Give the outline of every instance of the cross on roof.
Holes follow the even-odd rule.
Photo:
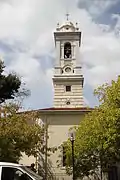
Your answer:
[[[69,19],[69,15],[71,14],[67,13],[66,14],[67,22]]]

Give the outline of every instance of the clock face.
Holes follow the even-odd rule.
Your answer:
[[[69,68],[68,66],[65,70],[65,72],[70,72],[71,70],[70,66]]]

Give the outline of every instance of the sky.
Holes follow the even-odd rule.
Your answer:
[[[80,62],[82,66],[82,71],[85,79],[84,84],[84,100],[86,105],[93,107],[98,104],[97,98],[93,96],[93,90],[104,83],[109,82],[113,79],[115,80],[120,73],[120,0],[48,0],[0,0],[0,58],[4,61],[6,66],[5,71],[7,73],[15,71],[21,78],[22,82],[25,83],[26,88],[31,91],[31,96],[25,99],[23,104],[25,109],[37,109],[51,107],[53,106],[53,97],[54,93],[52,81],[53,71],[55,60],[55,50],[53,34],[54,31],[58,22],[61,24],[66,21],[65,13],[70,12],[70,20],[73,22],[78,22],[82,35],[82,41],[80,49]]]

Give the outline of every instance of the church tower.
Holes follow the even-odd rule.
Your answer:
[[[83,83],[84,79],[81,70],[79,54],[79,50],[81,43],[81,32],[80,32],[78,27],[77,26],[77,22],[75,26],[72,22],[70,22],[67,17],[67,22],[60,26],[58,23],[55,33],[54,31],[54,36],[56,52],[56,63],[54,69],[53,83],[54,89],[54,108],[76,108],[83,107]]]

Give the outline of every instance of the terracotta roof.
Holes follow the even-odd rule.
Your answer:
[[[32,110],[18,112],[18,114],[25,113],[38,112],[42,111],[40,112],[46,112],[44,111],[49,112],[57,112],[61,111],[72,112],[74,111],[75,113],[75,111],[80,112],[89,112],[93,110],[94,108],[85,107],[73,108],[59,108],[49,107],[51,108],[47,108]]]
[[[36,111],[90,111],[94,109],[92,108],[85,107],[73,108],[58,108],[50,107],[52,108],[39,109]]]

